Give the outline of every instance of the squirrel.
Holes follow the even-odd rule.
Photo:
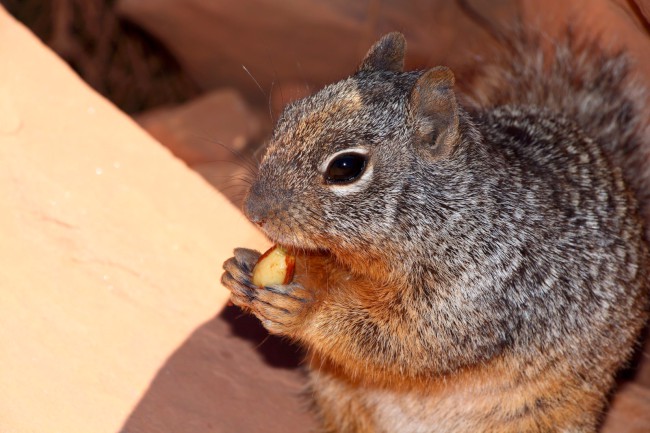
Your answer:
[[[257,288],[250,279],[260,252],[241,248],[225,264],[222,282],[232,293],[231,301],[256,315],[268,331],[304,345],[311,392],[324,432],[594,432],[598,428],[618,371],[629,360],[648,315],[649,257],[644,218],[649,216],[640,154],[650,142],[642,117],[640,88],[632,83],[625,54],[608,54],[595,43],[566,42],[548,55],[531,36],[509,47],[508,60],[484,68],[484,81],[472,95],[455,92],[455,75],[446,67],[404,72],[405,37],[391,32],[374,44],[353,75],[287,107],[279,119],[244,204],[244,213],[272,240],[297,256],[293,282]]]

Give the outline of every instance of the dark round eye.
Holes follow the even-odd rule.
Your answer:
[[[365,169],[367,161],[367,155],[356,153],[347,153],[336,156],[329,164],[324,174],[325,178],[328,183],[348,183],[353,181],[363,173]]]

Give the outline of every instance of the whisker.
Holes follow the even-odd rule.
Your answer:
[[[239,185],[227,185],[223,186],[217,186],[217,189],[222,192],[225,193],[229,191],[234,191],[238,192],[239,195],[243,195],[244,194],[239,191],[240,190]]]
[[[213,159],[209,160],[202,161],[198,163],[190,165],[191,168],[200,171],[203,166],[208,165],[215,165],[217,168],[221,165],[226,166],[226,164],[231,164],[243,169],[245,169],[247,173],[250,171],[251,167],[244,162],[236,160],[228,159]]]
[[[217,145],[229,152],[247,165],[242,167],[256,174],[259,163],[249,155],[244,153],[224,144],[224,143],[220,141],[208,136],[204,130],[203,135],[195,134],[193,138],[197,140],[201,140],[208,143]],[[208,163],[214,161],[205,161],[201,163]]]
[[[274,79],[271,83],[271,87],[268,98],[268,104],[269,116],[272,123],[276,123],[275,122],[272,110],[272,101],[273,89],[275,84],[275,80]],[[280,88],[281,90],[281,85]]]
[[[250,72],[246,66],[245,65],[241,65],[244,70],[250,77],[255,83],[260,91],[265,97],[266,98],[267,96],[262,87],[259,83]]]
[[[279,88],[281,100],[283,106],[285,105],[286,101],[285,96],[284,98],[283,90],[281,85],[279,85]],[[281,109],[284,107],[280,107]]]
[[[255,348],[256,350],[261,348],[261,346],[267,342],[270,337],[270,333],[269,335],[268,332],[264,339],[255,346]]]

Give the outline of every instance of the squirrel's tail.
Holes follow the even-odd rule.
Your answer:
[[[610,51],[602,47],[597,40],[577,40],[569,28],[564,41],[550,41],[539,34],[531,34],[519,29],[504,47],[503,55],[484,67],[475,77],[468,99],[469,105],[482,108],[507,104],[523,104],[541,106],[561,113],[577,122],[611,157],[622,169],[628,182],[636,192],[647,227],[650,227],[650,112],[648,104],[649,91],[631,76],[630,60],[623,51]]]

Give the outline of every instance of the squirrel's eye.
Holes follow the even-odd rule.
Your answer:
[[[336,156],[329,164],[324,174],[325,178],[328,183],[346,183],[351,182],[361,175],[365,169],[367,160],[367,156],[359,153],[349,153]]]

